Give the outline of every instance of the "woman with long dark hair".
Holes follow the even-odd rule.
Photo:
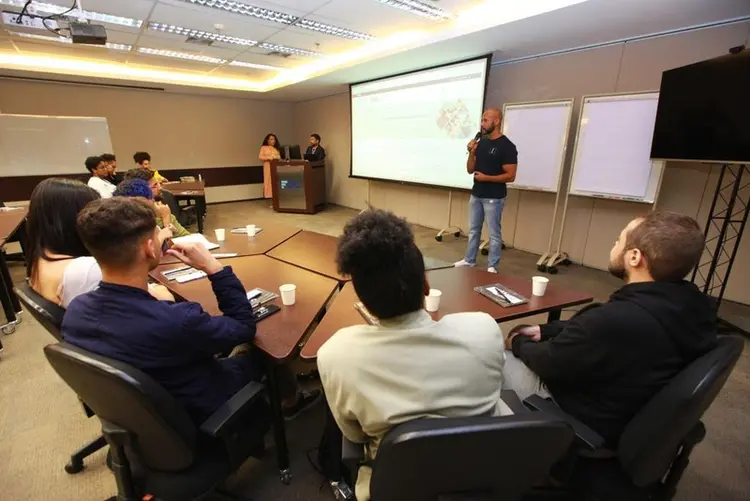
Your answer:
[[[93,189],[78,181],[59,178],[51,178],[43,181],[37,185],[32,193],[27,220],[28,246],[27,272],[31,288],[47,299],[66,308],[73,298],[96,287],[101,280],[101,270],[82,242],[76,230],[76,220],[79,212],[90,202],[100,198],[99,194]]]
[[[273,197],[273,189],[271,179],[271,174],[270,161],[281,159],[280,148],[280,144],[276,135],[272,133],[268,133],[264,139],[259,154],[259,158],[263,163],[263,182],[264,186],[263,191],[264,198],[268,199]]]

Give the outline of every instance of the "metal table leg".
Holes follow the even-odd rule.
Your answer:
[[[289,465],[289,452],[286,438],[285,421],[282,411],[281,402],[282,398],[280,393],[279,384],[274,361],[268,358],[266,365],[267,369],[268,391],[273,423],[274,439],[277,452],[277,460],[281,482],[287,485],[291,482],[292,474]]]
[[[15,331],[15,327],[18,322],[17,312],[21,311],[21,307],[17,297],[13,291],[13,287],[5,258],[4,252],[0,251],[0,302],[2,305],[7,322],[5,325],[0,326],[2,333],[9,334]]]
[[[548,322],[552,322],[555,321],[560,320],[561,316],[561,309],[555,309],[548,312]]]

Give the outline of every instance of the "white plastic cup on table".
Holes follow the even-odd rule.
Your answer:
[[[216,237],[217,241],[223,242],[225,239],[225,229],[216,229],[215,232]]]
[[[282,304],[286,306],[291,306],[295,304],[296,300],[296,285],[292,284],[284,284],[279,287],[282,303]]]
[[[532,294],[535,296],[544,296],[549,282],[548,278],[541,276],[533,276],[532,279]]]
[[[256,225],[254,224],[248,224],[246,227],[246,232],[248,237],[252,237],[256,235],[257,231]]]
[[[439,308],[442,292],[437,289],[430,289],[429,293],[425,299],[425,309],[429,312],[437,312]]]

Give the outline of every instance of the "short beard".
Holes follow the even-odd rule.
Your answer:
[[[496,127],[493,125],[487,128],[482,128],[482,131],[484,135],[488,135],[494,132]]]
[[[627,281],[627,272],[625,268],[625,260],[624,258],[625,254],[623,251],[614,261],[610,261],[608,268],[609,273],[618,278],[624,281]]]

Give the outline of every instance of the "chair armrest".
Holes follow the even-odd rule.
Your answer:
[[[545,399],[538,395],[533,395],[524,400],[524,404],[529,408],[536,411],[544,412],[562,420],[570,424],[574,431],[579,442],[591,451],[597,451],[603,448],[606,440],[589,427],[574,417],[564,411],[552,401]]]
[[[357,443],[353,442],[349,440],[345,437],[343,437],[342,442],[342,460],[346,462],[349,461],[355,461],[360,462],[364,461],[365,457],[365,452],[364,448],[365,444]]]
[[[250,382],[227,401],[202,423],[200,427],[200,431],[212,437],[216,438],[220,437],[237,421],[241,418],[245,411],[252,407],[254,402],[262,396],[265,388],[262,384],[255,382]]]
[[[526,413],[530,411],[524,404],[520,398],[515,391],[511,390],[501,390],[500,399],[512,410],[514,414],[521,414]]]

